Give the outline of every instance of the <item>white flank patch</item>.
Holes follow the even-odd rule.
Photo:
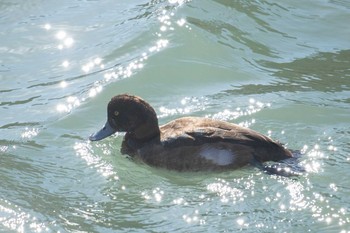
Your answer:
[[[204,147],[200,152],[200,156],[204,157],[205,159],[209,160],[218,165],[223,166],[228,165],[234,162],[236,156],[230,151],[225,149],[219,149],[211,147]]]

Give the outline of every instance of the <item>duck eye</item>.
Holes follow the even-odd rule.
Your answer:
[[[119,111],[114,111],[114,115],[117,116],[119,115]]]

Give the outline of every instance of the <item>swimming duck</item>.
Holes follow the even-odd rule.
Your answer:
[[[90,141],[97,141],[107,137],[117,132],[126,132],[121,147],[121,152],[152,166],[181,171],[197,171],[220,170],[235,169],[250,164],[262,163],[266,161],[278,161],[293,157],[292,153],[277,142],[268,137],[253,130],[231,123],[207,118],[195,117],[184,117],[176,119],[162,126],[158,126],[158,119],[155,110],[145,101],[139,97],[126,94],[122,94],[113,97],[108,104],[107,111],[107,121],[103,128],[89,137]]]

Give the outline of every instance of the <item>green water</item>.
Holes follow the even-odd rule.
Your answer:
[[[348,176],[350,165],[350,27],[350,1],[244,1],[222,0],[163,1],[159,0],[103,1],[7,1],[0,2],[0,232],[280,232],[350,232],[350,182]],[[182,116],[200,116],[229,121],[254,129],[286,144],[288,148],[302,150],[301,164],[307,172],[294,179],[268,175],[251,166],[225,173],[178,173],[150,167],[133,161],[120,154],[121,134],[96,143],[88,142],[87,137],[105,123],[107,103],[112,96],[121,93],[138,94],[155,108],[161,124]]]

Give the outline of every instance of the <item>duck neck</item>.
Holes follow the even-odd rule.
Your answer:
[[[160,138],[160,130],[158,125],[158,121],[148,121],[144,124],[143,124],[135,129],[133,132],[128,133],[128,137],[131,139],[132,139],[141,143],[145,142],[158,138]]]

